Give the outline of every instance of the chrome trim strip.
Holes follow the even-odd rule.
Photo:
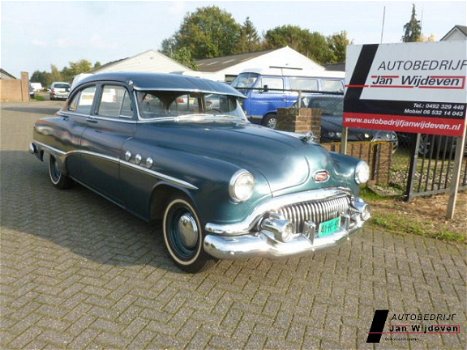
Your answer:
[[[35,144],[47,149],[52,152],[56,154],[63,155],[67,154],[65,153],[67,152],[62,151],[50,146],[44,144],[44,143],[34,140],[33,139],[33,144]]]
[[[198,187],[195,186],[183,180],[178,179],[174,177],[157,172],[146,168],[142,166],[121,160],[120,159],[120,164],[121,164],[148,174],[153,175],[153,176],[167,181],[193,190],[198,190]]]
[[[163,88],[157,87],[159,88],[144,87],[144,88],[133,85],[133,89],[137,91],[161,91],[182,92],[186,92],[187,94],[192,93],[214,94],[221,95],[225,95],[237,97],[241,98],[245,98],[245,96],[239,92],[234,91],[226,92],[228,91],[212,90],[197,89],[181,88]]]
[[[54,153],[65,157],[71,154],[79,154],[79,153],[93,156],[108,160],[120,164],[148,174],[155,177],[186,188],[194,190],[198,190],[199,188],[183,180],[146,168],[145,167],[128,162],[115,157],[104,155],[102,154],[84,150],[76,150],[65,152],[59,150],[55,148],[44,144],[33,139],[33,143],[38,145]]]
[[[118,118],[109,117],[105,117],[94,115],[90,115],[78,113],[70,111],[58,111],[57,115],[66,117],[68,113],[69,114],[73,116],[81,117],[85,118],[89,118],[106,121],[112,121],[126,123],[132,124],[136,124],[137,120],[133,119],[133,117],[130,117],[122,116],[122,119]]]
[[[256,207],[243,221],[232,224],[223,224],[207,223],[204,228],[207,232],[224,235],[240,235],[249,233],[254,227],[265,213],[269,211],[276,211],[285,206],[297,203],[323,199],[330,199],[335,196],[340,196],[343,194],[352,195],[350,190],[346,188],[328,188],[295,193],[271,198],[264,203]]]

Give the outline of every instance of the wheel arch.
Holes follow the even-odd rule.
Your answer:
[[[161,182],[155,186],[151,194],[149,202],[149,220],[152,221],[157,220],[161,220],[163,216],[164,210],[166,206],[168,201],[172,196],[176,195],[180,195],[184,197],[188,198],[195,208],[197,210],[193,197],[189,190],[185,188],[176,186],[172,184],[165,182]]]

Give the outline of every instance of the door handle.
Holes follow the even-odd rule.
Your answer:
[[[87,117],[89,118],[86,118],[86,121],[90,123],[97,123],[97,120],[91,117]]]

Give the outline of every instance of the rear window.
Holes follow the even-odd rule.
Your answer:
[[[54,84],[54,88],[70,88],[70,85],[68,84]]]
[[[96,88],[95,86],[91,86],[84,89],[75,95],[69,105],[68,110],[74,112],[82,114],[89,115],[90,114],[95,94]]]

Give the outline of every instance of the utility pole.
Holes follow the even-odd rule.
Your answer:
[[[384,30],[385,18],[385,5],[383,8],[382,28],[381,31],[381,38],[380,42],[382,45],[383,39]]]

